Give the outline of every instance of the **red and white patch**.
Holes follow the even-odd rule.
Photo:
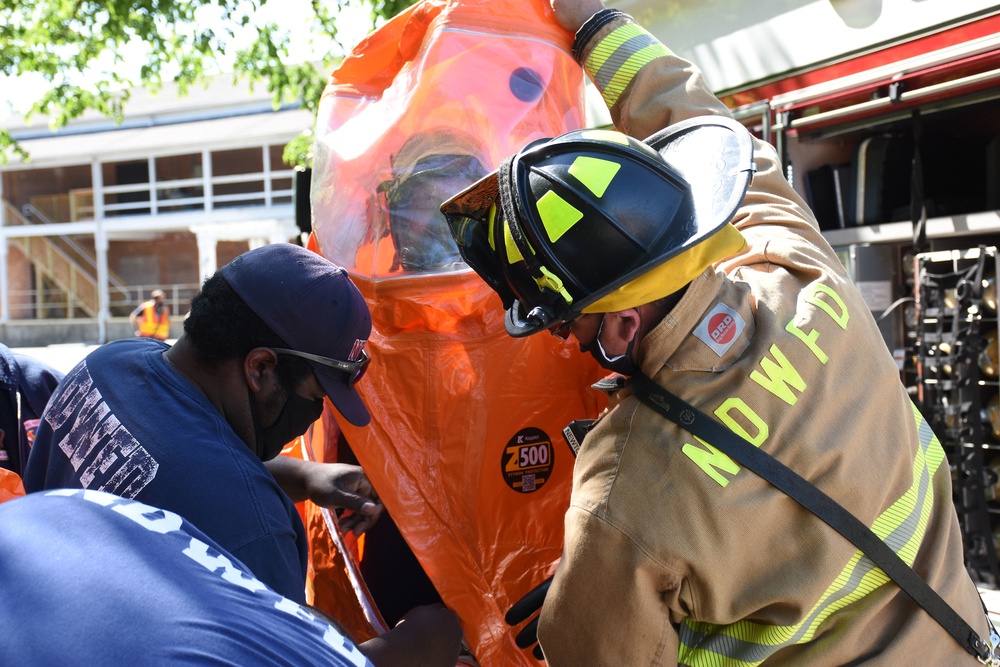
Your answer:
[[[27,442],[29,446],[32,446],[36,436],[37,429],[40,423],[40,419],[31,419],[29,420],[24,420],[23,424],[27,438]]]
[[[744,321],[736,311],[725,304],[719,303],[712,308],[694,330],[694,335],[711,348],[715,353],[721,357],[741,335],[746,326]]]

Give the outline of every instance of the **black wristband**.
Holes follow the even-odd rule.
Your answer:
[[[598,30],[608,23],[619,18],[623,18],[631,20],[631,16],[619,10],[610,8],[606,8],[597,12],[586,21],[579,29],[576,33],[572,48],[572,55],[577,62],[582,64],[582,50]]]

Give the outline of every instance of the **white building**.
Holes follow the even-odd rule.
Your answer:
[[[126,315],[155,288],[165,289],[178,323],[200,283],[220,265],[253,246],[299,238],[293,207],[294,173],[281,159],[287,142],[313,126],[313,115],[293,104],[274,109],[270,94],[259,85],[255,91],[235,88],[228,77],[221,77],[207,87],[194,86],[181,98],[169,84],[158,94],[137,90],[125,107],[121,125],[91,113],[53,132],[45,119],[9,120],[4,125],[30,155],[27,163],[16,157],[0,168],[0,339],[9,344],[31,345],[84,340],[99,342],[132,334]]]

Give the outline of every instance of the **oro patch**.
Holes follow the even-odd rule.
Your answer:
[[[515,434],[508,442],[503,451],[501,470],[506,484],[515,491],[522,493],[530,493],[539,489],[548,481],[553,467],[554,453],[551,440],[545,432],[538,428],[526,427]]]
[[[722,303],[717,303],[694,329],[694,335],[711,348],[715,353],[721,357],[741,335],[745,327],[745,322],[736,310]]]

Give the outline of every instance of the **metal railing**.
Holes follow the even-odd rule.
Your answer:
[[[94,317],[98,315],[98,290],[96,280],[65,252],[59,248],[46,237],[25,236],[23,237],[10,237],[10,242],[17,247],[48,277],[61,289],[67,293],[67,299],[75,306],[66,308],[70,317],[78,306],[89,316]],[[7,226],[27,226],[31,224],[9,202],[3,201],[4,220]]]
[[[95,259],[90,255],[90,251],[76,243],[70,236],[63,235],[44,238],[57,238],[68,247],[93,271],[92,275],[97,276],[97,264]],[[55,224],[50,218],[33,204],[29,203],[24,205],[22,209],[26,219],[32,223],[36,217],[44,224]],[[123,297],[127,299],[129,295],[128,287],[109,269],[108,274],[109,285]]]
[[[121,185],[106,185],[101,188],[105,216],[128,215],[143,215],[196,210],[211,210],[229,205],[270,206],[279,201],[290,202],[293,195],[292,181],[295,170],[286,169],[233,175],[217,175],[208,180],[206,193],[206,181],[200,178],[182,179],[166,181],[158,180],[145,183]],[[288,186],[278,188],[279,183]],[[122,195],[128,197],[124,202]]]
[[[29,290],[9,290],[9,309],[11,320],[72,319],[91,316],[82,308],[78,299],[64,290],[55,288],[45,288]],[[198,291],[200,286],[195,283],[160,285],[127,285],[123,299],[111,305],[111,315],[115,317],[126,317],[139,305],[150,298],[150,293],[157,288],[166,292],[166,301],[174,316],[185,315],[190,307],[190,300]]]

